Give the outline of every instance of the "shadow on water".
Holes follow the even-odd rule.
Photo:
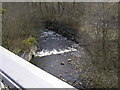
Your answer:
[[[76,42],[77,44],[78,42],[76,39],[76,35],[77,37],[78,32],[77,28],[75,28],[77,24],[68,22],[64,22],[55,20],[46,20],[42,23],[44,23],[44,27],[46,27],[48,29],[58,33],[65,37],[68,37],[66,38]]]

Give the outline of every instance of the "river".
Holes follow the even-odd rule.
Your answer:
[[[87,56],[86,55],[84,48],[80,47],[77,43],[64,37],[61,35],[56,33],[56,32],[49,30],[45,30],[39,37],[39,48],[42,50],[40,50],[36,53],[36,57],[31,60],[31,64],[32,63],[38,67],[53,75],[66,82],[77,88],[84,88],[83,81],[80,77],[81,71],[76,70],[76,65],[80,65],[80,63],[85,63],[80,59]]]

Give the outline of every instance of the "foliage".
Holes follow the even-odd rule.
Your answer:
[[[1,17],[6,11],[7,13],[7,9],[3,8],[0,10],[1,11],[0,14]]]
[[[88,74],[87,78],[92,79],[89,81],[94,81],[94,83],[96,83],[99,88],[106,87],[117,87],[117,82],[116,77],[118,62],[117,64],[118,58],[117,59],[118,51],[117,46],[118,26],[118,21],[117,23],[118,15],[118,8],[117,3],[98,3],[100,2],[94,3],[60,3],[55,2],[57,3],[50,2],[52,3],[42,2],[44,3],[38,2],[40,3],[3,3],[3,9],[1,11],[0,17],[4,12],[3,19],[3,46],[8,49],[14,52],[15,53],[17,53],[23,50],[29,49],[29,46],[36,44],[36,33],[38,33],[39,32],[35,30],[35,27],[44,28],[54,29],[60,31],[60,30],[64,33],[70,32],[71,33],[75,32],[75,34],[71,35],[77,39],[78,39],[80,45],[85,47],[86,51],[90,53],[92,64],[96,69],[95,73],[91,71],[85,72]],[[87,66],[85,64],[85,71]],[[88,35],[87,36],[86,38],[84,34]],[[4,13],[8,11],[10,12],[8,13]],[[82,68],[81,66],[79,70]],[[94,78],[95,76],[96,74],[96,78]],[[76,36],[79,35],[79,37]]]
[[[17,54],[22,50],[20,49],[14,49],[12,52],[16,54]]]
[[[30,45],[28,46],[36,44],[37,42],[35,38],[36,37],[31,37],[23,41],[24,45]]]
[[[3,14],[5,12],[7,12],[7,9],[3,8],[2,9]]]

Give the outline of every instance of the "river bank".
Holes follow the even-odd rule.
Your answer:
[[[67,76],[71,78],[76,78],[78,77],[84,79],[82,82],[86,88],[92,87],[97,88],[118,88],[118,79],[117,75],[118,71],[118,18],[118,3],[98,3],[100,2],[94,3],[79,3],[75,2],[67,3],[62,2],[62,3],[53,2],[49,3],[45,2],[40,2],[32,3],[34,2],[24,3],[19,3],[15,2],[13,3],[7,2],[3,2],[3,8],[4,12],[2,12],[3,28],[3,39],[2,37],[3,42],[2,46],[14,53],[26,58],[27,55],[27,61],[33,62],[42,68],[47,67],[48,71],[52,66],[53,71],[50,73],[56,74],[58,69],[61,71],[63,70],[63,77],[66,78],[68,79]],[[72,68],[74,67],[74,69],[70,69],[70,71],[65,77],[64,76],[66,72],[64,70],[69,68],[72,61]],[[73,75],[69,75],[69,73],[77,71],[81,72]],[[74,82],[73,83],[74,79],[70,79],[73,85],[81,82]],[[77,58],[76,54],[78,55],[77,51],[79,51],[79,54],[83,56]],[[31,41],[37,41],[38,44],[32,44]],[[32,58],[36,54],[41,57],[36,57],[36,59]],[[43,32],[44,34],[49,36],[41,37]],[[51,65],[52,61],[56,64],[55,66]],[[34,50],[31,49],[32,46],[34,46]],[[78,48],[76,50],[76,44]],[[58,66],[61,66],[61,68],[58,68]],[[66,64],[68,67],[65,68]],[[57,59],[60,61],[55,61]],[[43,66],[40,64],[43,63]],[[46,28],[48,31],[47,33]],[[36,48],[37,45],[37,50]],[[77,85],[80,86],[82,85]]]

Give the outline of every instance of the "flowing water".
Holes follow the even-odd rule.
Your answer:
[[[32,60],[31,59],[31,63],[52,74],[53,75],[77,88],[83,88],[83,85],[82,80],[79,75],[82,73],[78,71],[77,72],[75,65],[79,65],[81,63],[80,61],[81,57],[86,57],[85,53],[83,48],[78,45],[78,44],[73,41],[70,40],[65,37],[54,32],[50,30],[45,30],[39,38],[39,48],[41,48],[41,50],[36,53],[36,57]]]

